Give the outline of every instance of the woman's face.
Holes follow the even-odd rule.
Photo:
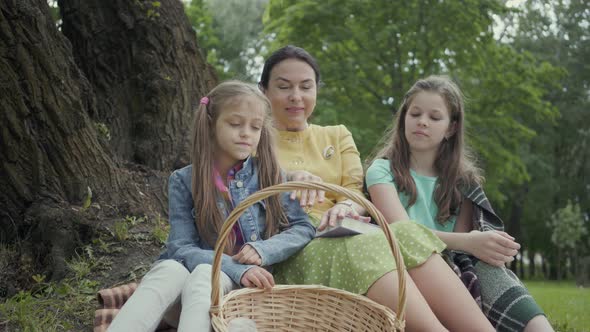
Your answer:
[[[312,67],[304,61],[292,58],[284,60],[274,66],[271,71],[267,89],[264,90],[265,94],[270,100],[272,107],[272,111],[275,127],[280,130],[301,131],[307,127],[307,120],[312,113],[316,104],[317,88],[315,80],[315,73]]]

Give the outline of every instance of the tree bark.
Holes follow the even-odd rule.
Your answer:
[[[77,61],[91,77],[90,82],[75,62],[70,41],[57,29],[45,0],[0,0],[0,168],[0,244],[14,245],[19,251],[21,269],[31,268],[20,274],[21,281],[13,281],[0,271],[0,285],[9,282],[28,282],[34,273],[43,273],[55,280],[65,276],[65,261],[78,246],[90,241],[98,221],[106,217],[119,218],[127,214],[159,213],[166,215],[166,179],[171,169],[188,163],[187,137],[191,124],[191,105],[215,83],[215,77],[200,55],[195,38],[179,1],[164,1],[156,16],[146,17],[146,7],[156,2],[128,1],[109,2],[91,1],[59,1],[64,7],[64,28],[73,39]],[[165,171],[159,171],[128,162],[130,159]],[[83,202],[89,199],[88,190],[92,192],[90,208],[82,208]],[[112,131],[112,141],[108,140],[103,122]]]
[[[69,204],[80,204],[90,186],[97,197],[121,189],[121,179],[112,160],[98,141],[94,126],[88,115],[96,110],[92,87],[74,63],[69,42],[56,28],[48,9],[47,2],[43,0],[5,0],[1,2],[0,22],[0,91],[2,110],[0,120],[2,132],[0,143],[0,212],[0,242],[8,243],[27,235],[34,226],[41,226],[43,237],[50,242],[62,243],[77,234],[68,234],[76,219],[65,206]],[[49,250],[64,250],[65,245],[58,245]],[[44,242],[34,244],[42,247]]]
[[[194,32],[185,14],[181,0],[163,0],[156,6],[154,1],[58,0],[63,20],[62,31],[72,43],[76,62],[89,79],[96,94],[97,106],[96,111],[90,114],[94,120],[106,126],[110,135],[110,147],[117,158],[146,165],[155,169],[167,171],[189,164],[188,149],[192,115],[198,100],[217,84],[214,69],[206,63],[198,48]]]

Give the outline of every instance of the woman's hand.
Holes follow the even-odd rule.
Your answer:
[[[500,267],[514,260],[514,256],[518,253],[520,246],[517,242],[515,242],[513,237],[506,233],[501,231],[487,231],[483,232],[477,231],[471,231],[468,236],[466,251],[483,261],[491,265]]]
[[[325,230],[324,229],[329,226],[335,226],[339,220],[341,220],[346,217],[352,218],[358,220],[365,222],[370,222],[370,217],[361,216],[354,207],[354,203],[347,201],[336,203],[332,208],[331,208],[324,213],[317,229],[319,231]]]
[[[261,258],[257,251],[251,246],[246,244],[242,248],[239,253],[231,257],[234,259],[234,260],[242,264],[251,265],[256,265],[260,266],[262,262]]]
[[[265,289],[271,289],[275,285],[274,280],[272,274],[263,268],[257,266],[249,269],[244,274],[241,279],[241,282],[243,286],[247,287]]]
[[[295,200],[300,193],[300,207],[310,206],[309,207],[313,206],[316,200],[320,203],[324,202],[325,196],[325,191],[319,190],[298,190],[291,193],[290,198],[291,200]],[[303,170],[297,170],[293,171],[287,172],[287,181],[311,181],[324,182],[320,177]]]

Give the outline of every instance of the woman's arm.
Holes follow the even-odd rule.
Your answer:
[[[325,191],[319,190],[298,190],[290,193],[290,199],[295,200],[299,195],[300,199],[300,207],[309,206],[309,207],[313,206],[317,198],[318,203],[322,203],[325,198]],[[323,182],[322,178],[318,176],[304,170],[294,170],[286,172],[286,181],[308,181]]]
[[[345,188],[358,192],[362,192],[363,180],[363,171],[362,164],[359,153],[351,133],[345,126],[341,125],[336,127],[338,130],[338,145],[339,149],[336,153],[340,155],[340,175],[341,181],[337,184]],[[340,197],[335,205],[324,213],[317,229],[321,231],[329,225],[334,226],[338,220],[348,217],[366,222],[370,221],[370,217],[362,217],[367,214],[365,208],[351,200],[344,197]]]

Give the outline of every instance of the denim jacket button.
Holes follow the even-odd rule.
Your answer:
[[[252,242],[253,241],[256,241],[257,239],[257,235],[256,234],[252,234],[250,238]]]
[[[242,188],[243,186],[243,182],[242,181],[238,181],[237,180],[236,185],[238,188]]]

